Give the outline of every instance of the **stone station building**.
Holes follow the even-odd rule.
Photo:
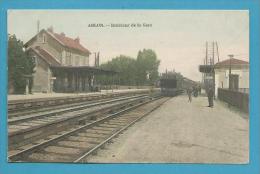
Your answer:
[[[43,29],[39,32],[25,44],[25,48],[34,59],[36,64],[35,71],[33,75],[33,85],[32,92],[77,92],[92,91],[95,84],[95,75],[103,74],[107,75],[111,75],[115,74],[115,72],[103,70],[97,67],[93,67],[89,66],[89,57],[91,52],[80,43],[80,38],[78,37],[74,39],[66,36],[63,32],[59,34],[54,32],[52,27],[46,29],[48,30]]]

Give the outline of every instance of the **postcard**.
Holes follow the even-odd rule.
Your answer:
[[[249,164],[249,95],[249,78],[250,72],[249,59],[249,10],[129,10],[125,9],[109,10],[73,10],[59,9],[29,10],[9,9],[7,15],[8,48],[8,116],[6,121],[8,126],[8,154],[7,159],[8,163],[24,162],[40,163],[44,162],[65,163],[158,163],[227,164]]]

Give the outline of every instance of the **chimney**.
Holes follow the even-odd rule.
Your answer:
[[[37,41],[39,44],[40,40],[39,36],[40,28],[40,22],[41,21],[37,20]]]
[[[62,32],[60,35],[63,37],[65,37],[65,33]]]
[[[78,36],[75,40],[74,38],[75,42],[80,43],[80,38]]]
[[[53,33],[53,26],[51,26],[46,30],[48,31],[52,33]]]

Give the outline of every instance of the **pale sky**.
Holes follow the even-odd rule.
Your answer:
[[[180,72],[187,77],[197,81],[201,81],[201,74],[198,70],[198,66],[202,63],[205,56],[205,42],[217,41],[219,49],[220,61],[227,59],[227,54],[234,54],[236,58],[249,61],[249,12],[245,10],[241,11],[221,11],[217,10],[211,11],[166,10],[8,10],[8,34],[15,34],[20,40],[26,42],[37,33],[37,20],[40,20],[40,29],[46,29],[52,25],[55,32],[59,33],[64,32],[66,36],[74,38],[80,37],[80,43],[92,52],[100,51],[100,62],[105,62],[121,54],[136,57],[139,50],[145,49],[153,49],[156,53],[161,62],[159,69],[162,73],[166,69]],[[110,27],[87,27],[93,23],[101,23],[107,25],[112,24],[120,24],[145,23],[152,24],[152,27],[129,28],[121,27],[114,28]],[[93,65],[94,53],[89,57]]]

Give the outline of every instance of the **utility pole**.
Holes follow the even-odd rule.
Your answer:
[[[213,51],[212,52],[212,57],[213,61],[212,59],[212,63],[211,67],[212,65],[212,70],[211,74],[213,79],[212,81],[213,85],[214,97],[214,100],[216,96],[215,95],[215,77],[214,64],[215,50],[214,46],[215,48],[214,44],[215,46],[215,42],[212,42]]]
[[[212,56],[212,65],[214,65],[214,61],[215,49],[214,48],[215,42],[212,42],[212,49],[213,47]]]
[[[97,67],[99,67],[99,63],[100,53],[99,51],[97,54]]]
[[[99,58],[100,52],[94,52],[95,57],[94,61],[95,59],[94,65],[95,67],[99,67]]]
[[[206,66],[208,63],[208,42],[206,42]]]
[[[229,60],[229,89],[231,89],[231,60],[234,56],[235,55],[231,54],[229,55],[228,55],[230,59]]]
[[[216,45],[217,53],[218,61],[219,63],[219,54],[217,41],[216,43],[215,41]]]
[[[235,55],[231,54],[229,55],[228,55],[230,59],[229,64],[229,75],[231,75],[231,60],[234,56]]]

